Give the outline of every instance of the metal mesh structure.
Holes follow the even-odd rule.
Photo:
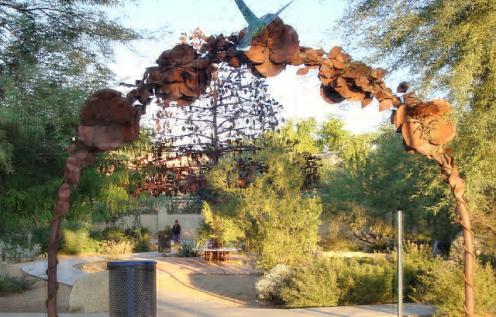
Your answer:
[[[110,317],[157,317],[156,300],[156,262],[151,260],[146,261],[118,261],[108,262],[107,267],[109,271],[109,303]]]

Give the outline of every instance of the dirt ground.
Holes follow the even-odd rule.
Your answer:
[[[26,313],[33,312],[46,312],[45,302],[47,295],[47,284],[45,281],[29,277],[27,278],[35,282],[31,289],[20,293],[4,295],[0,295],[0,312],[13,312],[17,313],[22,312]],[[59,283],[58,300],[59,312],[68,312],[69,308],[69,298],[71,287]],[[8,268],[9,274],[12,276],[20,277],[24,275],[21,269],[22,263],[20,264],[11,264]]]

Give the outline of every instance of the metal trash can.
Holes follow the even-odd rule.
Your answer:
[[[109,305],[110,317],[157,317],[156,298],[156,261],[152,260],[140,260],[138,261],[112,261],[107,263],[107,268],[109,271]]]

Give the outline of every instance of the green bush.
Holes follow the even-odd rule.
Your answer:
[[[7,264],[4,262],[0,262],[0,295],[8,294],[13,293],[18,293],[31,288],[34,283],[34,279],[32,282],[24,277],[19,277],[21,278],[9,276],[7,270]]]
[[[68,254],[79,254],[84,253],[99,252],[99,242],[91,238],[89,229],[85,227],[82,227],[77,229],[64,228],[62,231],[62,246],[61,251]]]
[[[150,251],[149,244],[150,236],[150,232],[148,229],[141,227],[133,227],[125,230],[125,236],[132,240],[134,244],[134,252],[145,252]]]
[[[306,307],[329,306],[357,304],[367,304],[389,302],[393,300],[394,292],[393,288],[394,266],[386,260],[350,259],[330,259],[320,258],[307,265],[302,265],[294,268],[289,282],[282,292],[282,299],[289,307]]]
[[[345,216],[337,214],[339,215],[334,215],[327,220],[326,229],[327,232],[321,236],[321,240],[319,241],[319,245],[326,251],[360,251],[362,248],[361,244],[354,238],[351,230],[348,224],[349,220]]]
[[[440,259],[435,259],[432,263],[429,269],[421,273],[418,278],[418,285],[413,289],[412,298],[423,303],[430,303],[436,305],[439,316],[448,316],[453,317],[464,316],[463,310],[464,296],[464,288],[463,269],[462,265],[452,261],[444,261]],[[483,316],[496,316],[496,271],[489,265],[478,265],[476,268],[475,287],[476,293],[476,310],[478,315]]]
[[[300,307],[367,304],[391,302],[396,300],[396,272],[395,253],[388,259],[335,259],[317,258],[307,265],[301,265],[292,269],[292,273],[288,282],[281,292],[281,298],[288,307]],[[440,258],[431,258],[428,246],[420,246],[408,243],[405,248],[404,271],[405,298],[410,301],[432,304],[436,306],[439,315],[452,317],[463,316],[464,289],[463,270],[463,265],[453,261],[447,261]],[[496,270],[489,264],[479,264],[476,269],[476,308],[479,316],[496,316]]]
[[[31,288],[34,283],[34,281],[27,280],[26,278],[22,277],[13,277],[9,276],[1,277],[0,275],[0,295],[2,295],[12,293],[19,293],[25,290],[27,290]]]
[[[386,260],[352,259],[337,259],[333,261],[330,261],[327,265],[333,266],[337,273],[337,282],[341,292],[339,300],[339,305],[364,304],[369,304],[389,302],[393,301],[395,292],[393,288],[395,273],[394,265]]]
[[[41,248],[41,253],[47,252],[48,242],[49,233],[51,228],[48,226],[39,226],[41,227],[37,227],[32,230],[32,243],[35,244],[39,244]]]
[[[338,305],[341,291],[337,283],[338,278],[336,269],[329,261],[319,261],[307,266],[300,266],[293,270],[288,284],[281,292],[281,299],[290,307],[303,307],[334,306]]]
[[[106,227],[102,232],[102,234],[103,240],[119,242],[122,241],[126,239],[126,235],[125,234],[120,228],[116,227]]]
[[[236,224],[235,220],[228,217],[224,217],[213,213],[211,206],[206,202],[204,202],[201,210],[202,220],[198,231],[199,241],[202,244],[206,243],[210,240],[217,240],[221,246],[237,245],[240,240],[244,238],[244,234],[241,228]]]
[[[189,242],[183,241],[185,242],[181,242],[181,244],[177,254],[177,256],[182,257],[197,257],[199,254],[197,250],[195,249],[195,245],[193,242]]]

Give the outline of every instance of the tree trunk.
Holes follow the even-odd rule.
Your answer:
[[[60,234],[60,229],[62,218],[57,215],[55,215],[51,223],[51,230],[49,238],[48,247],[48,266],[47,270],[48,284],[48,294],[46,304],[48,315],[48,317],[57,317],[57,293],[58,289],[57,276],[57,267],[58,261],[57,256]]]
[[[60,230],[62,221],[69,211],[70,201],[70,197],[73,185],[79,184],[81,170],[92,163],[94,159],[94,154],[88,152],[85,146],[81,144],[77,144],[69,147],[69,156],[66,160],[64,171],[64,181],[58,191],[54,206],[53,219],[51,223],[51,229],[48,244],[48,265],[46,273],[48,280],[48,286],[46,306],[47,307],[48,317],[57,317],[57,293],[58,289],[57,274],[57,266],[58,262],[57,255],[60,238]]]
[[[468,317],[475,317],[475,304],[474,287],[475,265],[474,240],[468,208],[463,196],[464,192],[464,182],[459,175],[456,165],[453,158],[450,153],[450,150],[447,150],[442,153],[434,156],[434,158],[439,164],[442,170],[442,174],[446,179],[451,189],[453,195],[456,201],[456,207],[460,217],[460,222],[459,222],[463,229],[464,243],[464,272],[465,294],[465,300],[464,304],[465,314]]]

